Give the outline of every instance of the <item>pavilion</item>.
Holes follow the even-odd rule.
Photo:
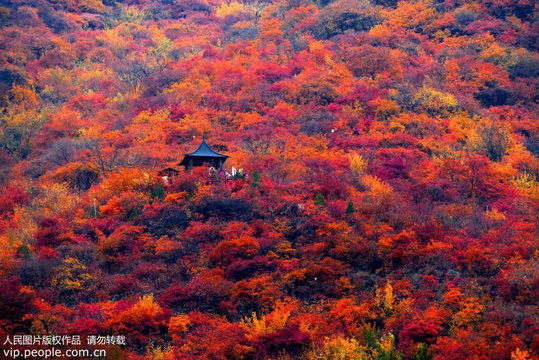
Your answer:
[[[206,141],[205,136],[203,136],[201,143],[195,151],[190,153],[185,154],[184,159],[178,164],[185,167],[185,171],[197,166],[202,166],[208,164],[218,170],[222,169],[222,166],[228,157],[227,155],[223,155],[216,152],[212,150]]]

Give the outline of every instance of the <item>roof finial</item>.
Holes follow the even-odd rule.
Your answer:
[[[206,139],[205,135],[203,133],[202,138],[202,140],[205,141]]]

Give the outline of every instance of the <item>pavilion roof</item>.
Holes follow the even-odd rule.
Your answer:
[[[191,156],[210,157],[228,158],[228,156],[226,155],[220,154],[211,149],[211,148],[207,143],[205,137],[204,135],[201,143],[196,150],[190,153],[185,154],[187,157],[187,155]]]

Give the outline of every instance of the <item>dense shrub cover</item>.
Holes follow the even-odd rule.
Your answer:
[[[328,0],[238,1],[210,0],[3,0],[0,13],[0,338],[15,334],[126,335],[127,345],[106,347],[113,359],[539,359],[539,240],[538,5],[533,1]],[[156,173],[178,164],[184,154],[194,150],[204,134],[214,149],[230,156],[225,165],[245,172],[225,180],[201,167],[166,182]]]

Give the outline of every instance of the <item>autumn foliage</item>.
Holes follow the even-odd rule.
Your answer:
[[[4,0],[0,8],[0,339],[9,334],[126,335],[127,345],[106,348],[119,359],[449,359],[539,360],[539,100],[538,5],[535,1],[327,0],[240,1],[216,0]],[[224,169],[244,169],[233,177],[222,177],[201,166],[187,172],[177,167],[184,154],[194,150],[204,134],[215,151],[229,155]],[[166,181],[157,172],[168,167],[180,169],[179,175]]]

